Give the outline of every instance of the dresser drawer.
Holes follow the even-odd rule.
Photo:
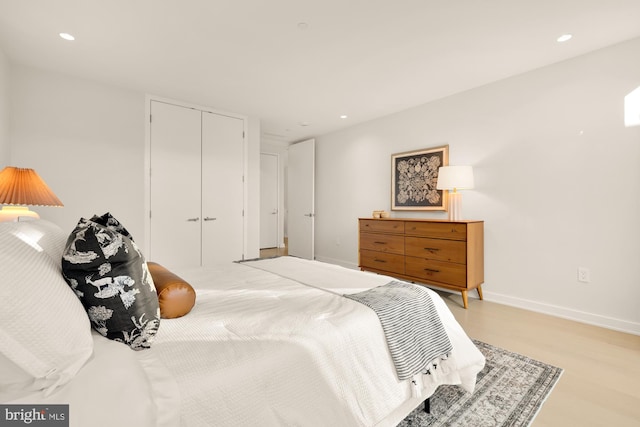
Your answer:
[[[434,239],[422,237],[413,237],[407,236],[405,239],[405,255],[427,259],[466,264],[466,243],[463,241],[438,239]]]
[[[405,268],[405,274],[429,282],[437,282],[457,286],[461,288],[466,288],[466,265],[431,260],[427,260],[420,258],[406,257]]]
[[[374,232],[395,233],[404,234],[404,221],[389,220],[378,220],[370,219],[372,220],[362,219],[360,222],[360,232]]]
[[[421,236],[439,239],[460,240],[466,240],[467,234],[467,225],[463,223],[448,223],[426,222],[417,222],[405,221],[405,233],[408,235],[412,235]]]
[[[360,249],[371,250],[398,254],[402,255],[405,251],[405,239],[403,235],[368,233],[363,232],[360,235]]]
[[[360,267],[365,269],[368,268],[393,273],[404,274],[405,268],[404,270],[405,257],[401,255],[381,252],[366,250],[360,250]]]

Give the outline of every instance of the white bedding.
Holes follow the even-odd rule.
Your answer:
[[[394,426],[441,384],[458,384],[472,392],[477,375],[484,365],[484,358],[469,339],[439,296],[431,293],[454,348],[452,355],[433,375],[420,378],[423,396],[413,399],[409,381],[398,381],[378,318],[372,310],[339,294],[359,291],[387,283],[391,278],[317,262],[284,257],[257,262],[175,271],[197,290],[197,302],[191,313],[181,318],[162,321],[152,349],[135,352],[120,344],[95,335],[94,356],[75,379],[46,399],[50,403],[69,403],[71,407],[71,426],[333,426]],[[37,404],[32,395],[20,401]]]
[[[151,353],[136,352],[121,343],[112,341],[93,331],[94,349],[93,354],[87,363],[71,381],[48,396],[35,392],[15,400],[2,403],[13,404],[69,404],[69,419],[71,427],[126,427],[133,426],[140,427],[179,426],[179,415],[174,403],[179,401],[177,388],[174,380],[163,365],[156,360]]]
[[[395,425],[441,383],[460,384],[472,392],[476,374],[484,365],[484,358],[471,342],[440,298],[432,294],[454,347],[453,354],[433,376],[426,377],[424,395],[399,413],[393,412],[412,398],[408,381],[398,381],[378,318],[373,311],[338,294],[344,292],[356,292],[386,283],[391,278],[351,270],[328,264],[287,257],[242,264],[177,272],[199,289],[197,306],[185,318],[163,324],[153,349],[170,370],[183,373],[177,379],[183,400],[182,424],[188,426],[204,425],[231,426],[245,425],[348,426]],[[187,342],[189,351],[185,358],[182,354]],[[270,270],[289,278],[284,278],[266,270]]]

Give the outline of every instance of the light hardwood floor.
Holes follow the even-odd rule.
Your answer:
[[[532,427],[571,426],[640,427],[640,336],[623,333],[495,303],[470,298],[467,311],[462,306],[461,295],[438,291],[469,336],[496,346],[504,348],[564,369],[562,376],[534,421]]]
[[[260,249],[260,258],[268,258],[276,256],[283,256],[288,255],[288,240],[286,237],[284,240],[285,246],[282,248],[272,248]]]

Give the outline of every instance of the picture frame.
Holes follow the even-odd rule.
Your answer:
[[[436,189],[439,167],[448,165],[449,157],[449,145],[441,146],[394,154],[391,155],[392,171],[392,180],[391,209],[397,211],[401,210],[422,211],[447,211],[447,205],[448,192]]]

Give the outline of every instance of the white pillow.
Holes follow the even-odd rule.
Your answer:
[[[0,373],[11,371],[13,375],[0,375],[0,400],[8,400],[33,391],[49,392],[72,379],[92,354],[93,348],[89,319],[80,301],[61,276],[61,255],[66,239],[65,233],[54,224],[41,220],[24,222],[0,222]]]
[[[68,238],[68,233],[64,231],[57,225],[48,221],[40,219],[30,219],[32,220],[16,223],[12,223],[15,229],[13,233],[22,239],[38,251],[42,251],[49,255],[56,265],[61,265],[62,254]]]

